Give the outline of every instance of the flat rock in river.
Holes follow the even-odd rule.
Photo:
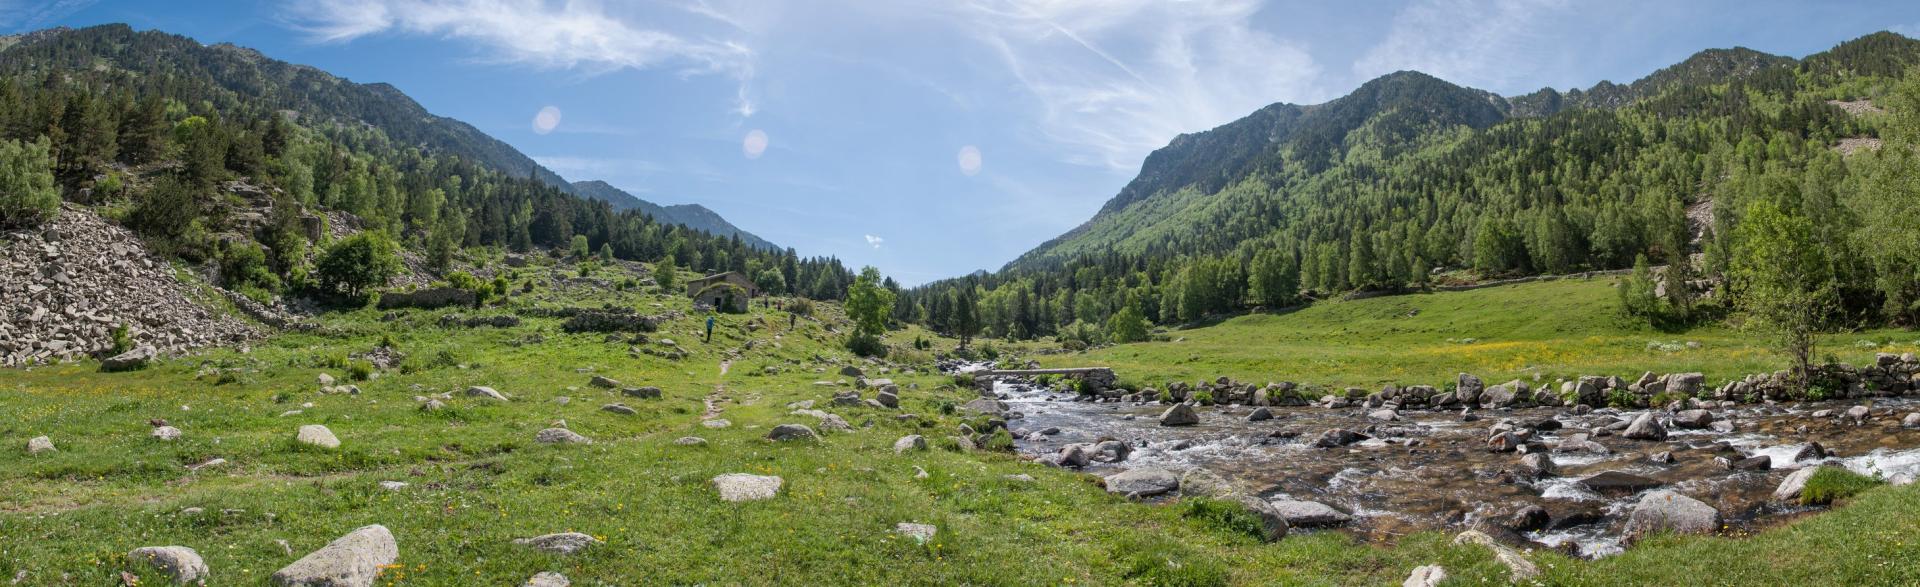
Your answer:
[[[1668,531],[1684,534],[1709,534],[1719,529],[1722,521],[1721,512],[1706,503],[1672,491],[1662,490],[1648,493],[1639,500],[1629,517],[1624,536],[1631,541],[1659,531]]]
[[[1663,485],[1660,481],[1619,471],[1607,471],[1581,479],[1580,483],[1592,491],[1607,495],[1623,495],[1635,493]]]
[[[1179,477],[1171,471],[1155,468],[1141,468],[1127,471],[1105,478],[1108,492],[1123,495],[1154,496],[1171,492],[1179,488]]]
[[[1291,527],[1322,527],[1338,525],[1351,521],[1352,516],[1320,502],[1297,500],[1277,500],[1270,502]]]

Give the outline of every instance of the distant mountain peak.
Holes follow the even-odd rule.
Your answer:
[[[699,204],[682,204],[662,206],[637,197],[602,180],[575,181],[571,186],[576,194],[587,198],[606,202],[616,210],[637,210],[663,223],[679,225],[720,236],[729,237],[737,236],[749,245],[766,250],[780,250],[779,246],[758,236],[737,227],[726,220],[719,214]]]

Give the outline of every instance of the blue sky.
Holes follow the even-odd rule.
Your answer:
[[[1246,0],[805,0],[800,1],[298,0],[151,2],[103,0],[0,0],[0,32],[115,22],[256,48],[275,58],[319,67],[357,82],[391,82],[435,113],[467,121],[520,149],[571,180],[602,179],[659,204],[703,203],[743,228],[807,255],[835,255],[854,265],[874,265],[908,284],[994,268],[1087,219],[1137,172],[1141,159],[1179,134],[1212,128],[1273,102],[1316,103],[1331,99],[1380,74],[1408,68],[1506,95],[1635,79],[1705,48],[1739,46],[1799,57],[1876,30],[1920,33],[1920,2],[1380,0],[1297,2]]]

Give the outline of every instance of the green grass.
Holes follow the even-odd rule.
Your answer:
[[[723,317],[712,344],[701,342],[699,315],[669,321],[650,339],[672,338],[691,355],[680,361],[628,354],[629,337],[562,333],[557,319],[527,318],[516,328],[441,329],[440,316],[505,310],[408,311],[388,322],[374,309],[329,314],[315,332],[283,334],[251,346],[161,362],[140,372],[105,374],[90,362],[0,373],[0,578],[27,571],[29,584],[115,585],[124,569],[155,585],[161,578],[122,561],[133,547],[179,543],[205,555],[218,585],[260,585],[275,570],[359,525],[382,523],[395,533],[402,554],[381,585],[516,585],[538,571],[562,571],[578,584],[886,584],[1393,585],[1418,565],[1441,564],[1462,584],[1503,583],[1507,572],[1483,549],[1453,546],[1442,532],[1415,533],[1388,546],[1360,544],[1337,532],[1299,533],[1268,545],[1243,529],[1243,519],[1205,502],[1138,504],[1108,494],[1085,475],[1039,466],[1005,453],[940,450],[966,418],[950,409],[975,393],[925,369],[884,373],[902,386],[903,422],[891,410],[828,407],[840,361],[852,360],[828,328],[847,329],[837,307],[818,304],[819,323],[804,318],[793,332],[779,311]],[[1843,509],[1751,538],[1661,538],[1614,559],[1589,563],[1537,552],[1552,584],[1647,584],[1694,576],[1731,583],[1836,581],[1851,584],[1895,584],[1915,581],[1916,489],[1887,487],[1861,492]],[[788,414],[787,402],[811,399],[857,427],[813,443],[773,444],[761,439],[773,425],[814,421]],[[1183,332],[1190,342],[1137,345],[1135,351],[1207,342],[1228,349],[1230,334],[1263,344],[1292,336],[1256,326],[1367,307],[1358,303]],[[683,299],[628,292],[542,290],[510,303],[596,306],[610,302],[652,312],[687,309]],[[347,367],[387,338],[407,357],[402,368],[369,374],[359,395],[320,395],[315,377],[323,371],[346,383]],[[786,484],[772,501],[721,503],[708,483],[714,475],[737,472],[780,475]],[[605,543],[568,558],[512,545],[516,538],[572,530],[603,537]],[[1390,364],[1392,344],[1362,343],[1358,335],[1325,351],[1360,365]],[[640,400],[586,385],[593,374],[665,390],[660,400]],[[596,443],[582,446],[539,446],[531,436],[559,420]],[[344,441],[336,451],[293,444],[296,427],[324,423]],[[701,427],[703,401],[719,385],[728,429]],[[935,523],[940,533],[925,545],[890,532],[896,522]],[[151,418],[164,418],[187,435],[172,444],[147,438]],[[894,454],[891,443],[903,434],[925,434],[934,450]],[[489,404],[461,394],[468,385],[492,386],[515,401]],[[20,447],[42,433],[51,436],[61,452],[29,457]],[[453,391],[444,411],[421,412],[412,397]],[[189,472],[185,466],[217,456],[230,467]],[[626,417],[598,409],[617,400],[641,411]],[[1449,299],[1434,295],[1422,315],[1438,319]],[[889,335],[895,344],[933,335],[915,329]],[[681,436],[703,436],[706,447],[675,446]],[[388,479],[411,484],[399,492],[379,488]],[[1258,347],[1234,351],[1259,358]]]
[[[1828,504],[1839,500],[1843,500],[1882,484],[1880,480],[1837,467],[1820,467],[1807,480],[1801,494],[1801,502],[1807,505]]]
[[[1214,325],[1165,332],[1166,341],[1119,345],[1086,352],[1035,357],[1047,367],[1099,365],[1113,367],[1124,382],[1157,387],[1170,380],[1193,381],[1226,375],[1247,382],[1287,381],[1330,388],[1353,387],[1376,389],[1387,383],[1439,385],[1453,381],[1458,372],[1474,373],[1491,384],[1516,378],[1543,384],[1584,375],[1616,375],[1631,379],[1645,372],[1704,372],[1713,386],[1732,377],[1782,368],[1784,363],[1763,341],[1716,324],[1675,333],[1656,329],[1619,314],[1611,278],[1598,277],[1503,286],[1463,292],[1414,294],[1353,301],[1324,301],[1290,313],[1239,316]],[[1904,330],[1881,330],[1823,336],[1818,354],[1857,364],[1869,362],[1874,352],[1910,352],[1920,348],[1920,333]],[[1872,349],[1859,345],[1862,340],[1878,343]]]

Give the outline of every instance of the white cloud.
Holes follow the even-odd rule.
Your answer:
[[[881,237],[868,234],[870,235],[864,235],[865,241],[875,249],[880,249],[885,240]]]
[[[620,175],[624,176],[645,175],[666,171],[667,167],[656,162],[642,159],[574,156],[560,155],[547,155],[545,156],[532,156],[536,163],[566,177],[581,177],[594,178]]]
[[[1569,0],[1417,0],[1395,16],[1385,40],[1373,47],[1353,65],[1354,74],[1362,80],[1401,70],[1416,70],[1463,85],[1508,92],[1525,91],[1518,86],[1535,79],[1550,52],[1541,50],[1543,44],[1554,40],[1543,23],[1573,8]]]
[[[1252,18],[1261,9],[1258,0],[1196,0],[1176,3],[1151,0],[974,0],[956,12],[977,39],[994,51],[1021,86],[1039,102],[1039,130],[1047,139],[1070,148],[1063,158],[1070,162],[1132,171],[1146,154],[1182,133],[1204,130],[1238,118],[1276,101],[1307,101],[1322,98],[1318,85],[1320,69],[1305,47],[1254,28]]]
[[[17,30],[22,32],[44,28],[66,17],[95,4],[98,0],[0,0],[0,31]]]
[[[484,46],[494,60],[545,68],[580,69],[595,73],[624,69],[668,69],[686,75],[721,75],[740,83],[731,109],[742,117],[751,116],[756,109],[747,85],[755,75],[754,52],[735,40],[694,38],[660,28],[635,25],[621,15],[609,13],[598,1],[574,0],[557,3],[540,0],[300,0],[289,6],[286,15],[291,24],[319,42],[344,42],[379,34],[423,35],[465,40]],[[716,21],[720,13],[702,3],[687,12]]]

